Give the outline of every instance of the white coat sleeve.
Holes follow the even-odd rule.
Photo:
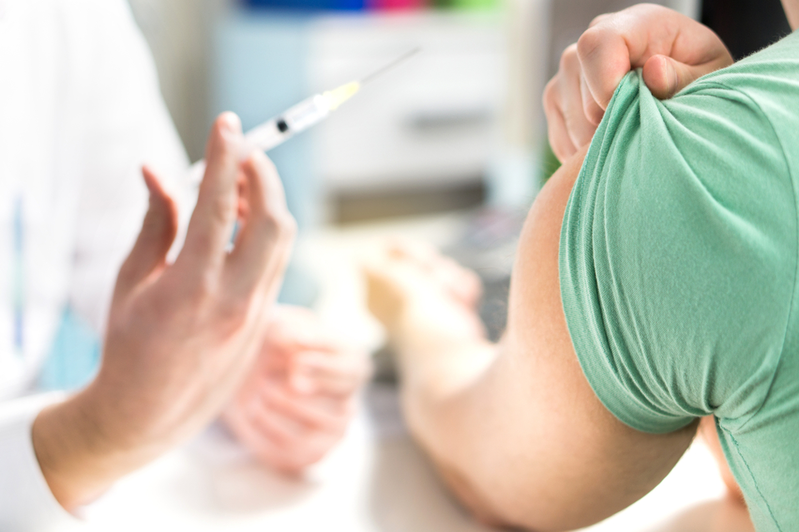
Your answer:
[[[85,168],[83,172],[70,299],[71,306],[98,331],[102,332],[117,272],[138,235],[147,205],[147,192],[141,176],[141,166],[146,163],[165,179],[165,184],[177,201],[183,217],[193,206],[191,190],[183,180],[188,166],[188,159],[161,95],[154,63],[146,43],[135,23],[125,0],[89,0],[95,6],[87,15],[96,19],[96,24],[86,23],[96,34],[95,56],[85,142]]]
[[[65,510],[53,496],[42,473],[33,448],[31,437],[31,427],[34,419],[44,407],[62,399],[61,394],[47,394],[4,402],[0,408],[0,492],[0,530],[20,532],[38,532],[56,529],[63,530],[76,525],[80,522]]]
[[[80,50],[91,54],[89,76],[90,104],[85,115],[80,197],[74,244],[74,259],[69,295],[72,307],[98,330],[102,329],[117,271],[138,233],[147,204],[146,188],[141,179],[140,168],[145,162],[173,181],[166,186],[175,191],[181,208],[192,200],[179,181],[188,166],[187,158],[161,97],[153,61],[124,0],[81,0],[60,2],[66,33],[92,40],[91,46],[80,46]],[[53,496],[41,471],[32,445],[31,430],[34,419],[45,406],[59,400],[59,396],[47,395],[1,402],[0,407],[0,531],[26,532],[70,528],[79,521],[63,509]]]

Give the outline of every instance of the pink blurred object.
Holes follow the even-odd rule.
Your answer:
[[[399,11],[418,10],[427,7],[427,2],[424,0],[367,0],[365,2],[367,10],[386,11]]]

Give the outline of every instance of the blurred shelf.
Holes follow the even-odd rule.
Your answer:
[[[423,194],[434,189],[474,188],[482,182],[494,148],[505,85],[506,49],[502,13],[495,11],[340,12],[281,13],[269,10],[244,10],[235,9],[216,22],[212,76],[212,116],[223,110],[233,110],[241,116],[244,128],[251,128],[311,94],[357,79],[414,47],[421,47],[424,52],[393,72],[372,82],[324,123],[270,152],[286,184],[289,206],[302,225],[315,225],[325,208],[325,197],[388,196],[405,191]]]

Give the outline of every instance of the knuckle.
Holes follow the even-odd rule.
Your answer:
[[[184,291],[185,295],[185,301],[190,305],[196,308],[213,298],[217,290],[218,281],[215,275],[212,275],[210,271],[203,271],[193,279],[186,282]]]
[[[647,16],[656,16],[674,13],[675,11],[666,7],[665,6],[653,3],[641,3],[630,7],[620,13],[625,13],[630,15]]]
[[[565,142],[562,139],[561,135],[554,128],[550,128],[549,132],[549,136],[552,149],[558,160],[562,162],[568,157],[569,149]]]
[[[605,13],[597,16],[593,18],[589,25],[589,28],[592,28],[600,24],[612,15]]]
[[[207,215],[211,224],[216,225],[227,225],[236,211],[236,205],[232,198],[215,198],[213,201],[209,202],[207,209]]]
[[[281,209],[279,210],[270,210],[265,213],[261,220],[261,227],[262,231],[274,237],[277,242],[285,242],[293,240],[298,230],[297,222],[287,209]]]
[[[253,222],[257,223],[257,227],[261,233],[271,236],[276,233],[279,227],[279,218],[273,211],[267,210]]]
[[[576,44],[576,50],[578,59],[583,62],[588,60],[595,55],[607,40],[609,36],[608,31],[604,26],[597,26],[588,29],[581,35]]]
[[[591,126],[595,127],[599,125],[604,115],[604,112],[598,105],[594,104],[588,107],[585,111],[586,112],[586,116]]]
[[[561,71],[565,72],[573,69],[575,64],[579,64],[578,49],[577,42],[567,47],[562,54],[560,59],[559,68]]]
[[[225,298],[217,302],[215,315],[216,317],[216,325],[220,333],[226,337],[233,335],[243,327],[248,320],[253,304],[253,296],[231,298]]]

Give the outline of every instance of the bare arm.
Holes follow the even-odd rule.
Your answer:
[[[288,259],[295,225],[286,208],[282,188],[274,167],[262,153],[254,152],[241,163],[241,127],[237,116],[225,114],[216,121],[207,148],[208,165],[183,249],[174,264],[167,264],[166,255],[176,234],[177,216],[174,204],[153,173],[145,170],[145,180],[151,193],[151,204],[136,244],[120,270],[113,297],[100,372],[91,384],[65,402],[43,410],[33,422],[32,439],[36,457],[54,496],[68,510],[92,500],[120,477],[148,463],[167,450],[195,434],[218,414],[248,372],[263,338],[263,325],[270,311]],[[235,220],[242,224],[232,251],[227,251]]]
[[[587,382],[572,347],[561,304],[558,271],[558,252],[561,223],[568,197],[585,155],[585,148],[563,166],[542,191],[531,210],[522,235],[511,286],[508,329],[500,346],[493,345],[465,325],[471,310],[429,276],[429,268],[413,268],[413,261],[406,261],[402,271],[381,264],[381,269],[371,268],[372,306],[391,330],[400,354],[405,412],[413,432],[461,500],[484,520],[527,527],[537,530],[565,530],[590,525],[626,507],[656,486],[677,462],[692,440],[696,425],[666,436],[640,433],[622,424],[601,404]],[[380,308],[381,291],[391,293],[400,310],[392,314]]]

